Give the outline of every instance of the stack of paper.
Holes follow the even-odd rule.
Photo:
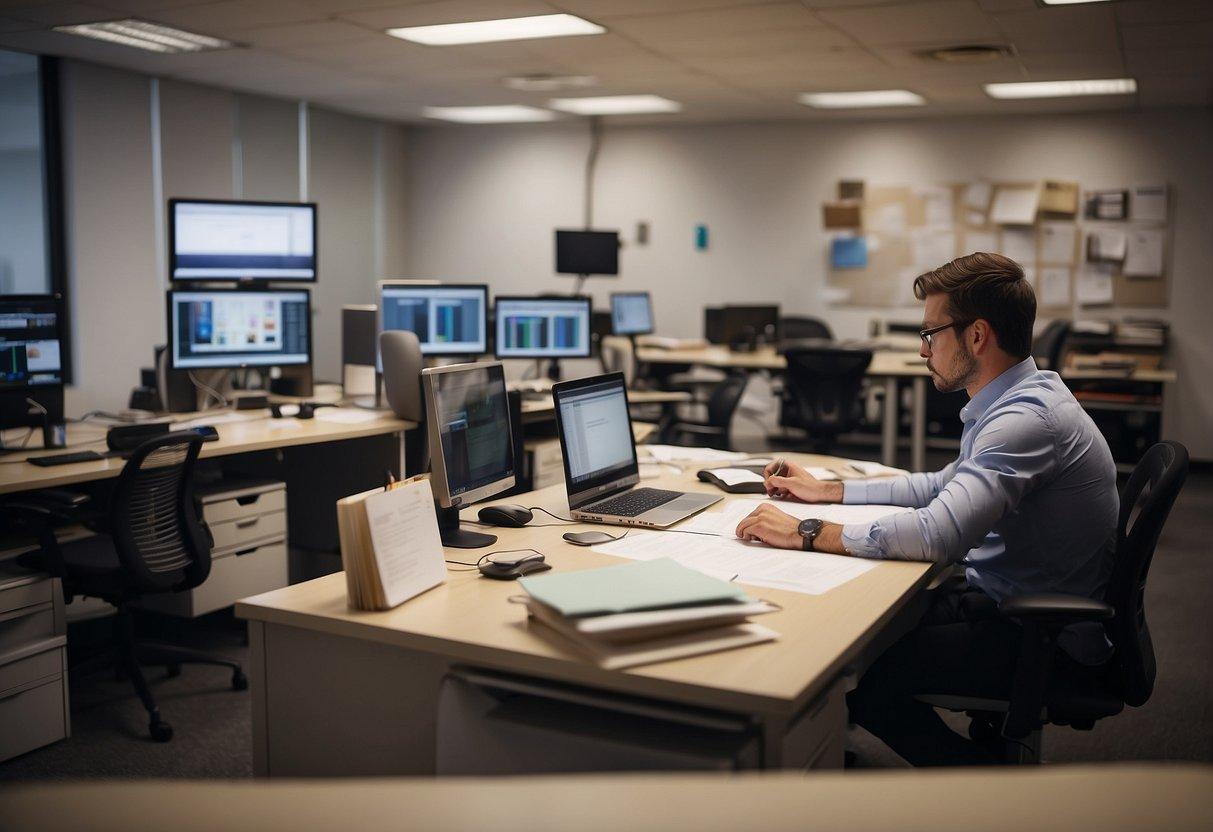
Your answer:
[[[669,660],[774,640],[778,635],[770,629],[746,622],[749,617],[778,611],[774,605],[750,598],[740,587],[685,567],[669,559],[659,558],[638,563],[521,579],[520,584],[527,594],[525,601],[531,618],[561,634],[607,670]]]

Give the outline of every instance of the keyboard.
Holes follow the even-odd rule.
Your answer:
[[[104,459],[106,455],[90,450],[65,454],[26,458],[28,463],[42,467],[62,465]]]
[[[644,487],[635,489],[581,509],[598,514],[606,514],[624,517],[636,517],[650,510],[683,496],[682,492],[657,489]]]

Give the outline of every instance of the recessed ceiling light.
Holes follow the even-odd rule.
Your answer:
[[[1119,78],[1117,79],[1102,79],[1034,82],[998,83],[985,84],[984,89],[989,96],[998,99],[1049,98],[1089,95],[1115,95],[1135,93],[1137,88],[1135,78]]]
[[[800,103],[816,108],[858,108],[904,106],[920,106],[926,103],[924,98],[907,90],[894,89],[896,90],[880,90],[837,92],[804,93],[799,98]]]
[[[520,76],[510,76],[502,79],[503,84],[512,89],[529,92],[554,92],[566,89],[580,89],[595,86],[599,83],[597,77],[590,75],[563,75],[536,74]]]
[[[112,21],[54,27],[54,31],[77,35],[161,53],[180,53],[231,48],[236,45],[229,41],[136,19],[125,19]]]
[[[621,96],[606,96],[551,99],[548,105],[554,109],[581,115],[605,115],[667,113],[679,112],[682,108],[680,103],[655,95],[625,95]]]
[[[529,122],[541,122],[554,120],[555,115],[549,111],[533,107],[517,105],[425,107],[422,114],[428,118],[461,123],[476,124]]]
[[[546,15],[459,23],[387,29],[386,34],[409,41],[425,45],[437,46],[598,34],[606,32],[606,28],[569,14]]]

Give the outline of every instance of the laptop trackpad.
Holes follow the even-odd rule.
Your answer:
[[[657,507],[646,513],[645,517],[659,512],[676,516],[689,514],[700,510],[720,500],[719,495],[699,494],[685,494],[675,499]]]

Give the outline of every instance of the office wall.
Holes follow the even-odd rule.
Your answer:
[[[839,177],[859,177],[878,184],[928,184],[986,176],[998,179],[1076,178],[1085,187],[1110,187],[1163,179],[1176,188],[1170,305],[1165,309],[1078,312],[1088,316],[1137,314],[1166,317],[1173,324],[1171,364],[1181,377],[1169,392],[1164,433],[1186,443],[1197,458],[1213,459],[1213,389],[1204,381],[1213,376],[1213,341],[1206,322],[1213,309],[1213,282],[1208,276],[1213,250],[1207,219],[1213,212],[1213,113],[1193,110],[1059,116],[866,121],[847,124],[776,124],[606,128],[598,165],[595,226],[623,229],[622,278],[590,280],[589,288],[601,306],[610,290],[652,290],[661,332],[693,337],[702,333],[702,305],[730,301],[779,301],[788,313],[822,314],[841,336],[864,336],[872,318],[887,316],[919,321],[918,310],[830,309],[823,304],[825,239],[820,226],[820,203],[832,196]],[[429,128],[415,131],[408,156],[411,174],[407,259],[410,275],[485,279],[498,291],[559,290],[569,285],[553,274],[552,228],[579,226],[588,130],[584,124],[484,128]],[[702,253],[693,249],[693,226],[701,221],[710,227],[710,248]],[[635,245],[635,224],[651,222],[651,243]]]
[[[320,203],[320,282],[314,289],[316,378],[339,379],[340,305],[373,300],[375,280],[384,272],[403,272],[404,162],[406,139],[403,128],[305,106],[308,140],[300,142],[300,104],[146,76],[75,61],[63,61],[63,101],[69,288],[73,310],[76,383],[68,389],[67,414],[125,407],[130,389],[139,382],[138,368],[151,365],[154,345],[165,343],[164,290],[167,285],[164,223],[166,202],[172,197],[239,198],[292,201],[300,198],[300,160],[306,146],[307,197]]]

